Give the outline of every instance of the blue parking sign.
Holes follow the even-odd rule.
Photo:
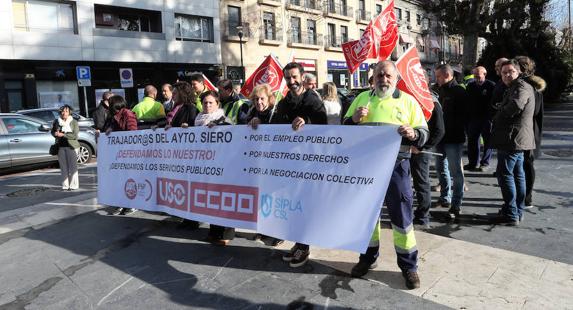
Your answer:
[[[90,67],[88,66],[77,66],[76,69],[76,74],[79,86],[91,86],[91,74]]]

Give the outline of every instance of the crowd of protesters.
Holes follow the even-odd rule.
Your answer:
[[[497,177],[504,203],[493,221],[517,226],[523,219],[523,209],[533,206],[532,191],[535,178],[534,159],[539,156],[543,111],[543,91],[546,82],[535,75],[535,63],[529,57],[521,56],[512,59],[499,58],[494,69],[500,78],[497,82],[486,79],[487,69],[478,65],[458,84],[451,66],[443,63],[435,68],[436,83],[431,86],[434,104],[432,116],[426,121],[420,107],[413,97],[397,89],[398,74],[394,62],[384,61],[376,66],[370,81],[370,90],[359,94],[350,105],[345,107],[340,101],[336,85],[331,82],[324,83],[319,93],[316,75],[305,73],[301,65],[293,62],[284,67],[283,72],[289,92],[278,101],[269,84],[255,86],[248,101],[238,93],[231,80],[223,79],[216,84],[218,91],[208,90],[201,73],[193,74],[188,82],[161,85],[163,103],[158,101],[158,91],[152,84],[145,87],[143,100],[129,110],[124,98],[106,91],[94,115],[95,130],[100,134],[120,131],[162,127],[167,130],[172,127],[213,126],[245,124],[255,129],[266,124],[290,124],[293,130],[298,130],[306,124],[321,125],[376,125],[382,123],[397,124],[402,142],[385,200],[392,226],[398,263],[408,288],[417,288],[420,284],[417,272],[418,253],[413,229],[415,224],[427,226],[430,222],[431,194],[430,166],[435,162],[440,194],[433,207],[447,207],[449,216],[455,221],[461,216],[465,186],[464,172],[492,173]],[[352,276],[360,277],[375,267],[379,249],[379,225],[377,225],[366,253],[360,255],[358,263],[352,268]],[[282,258],[292,267],[299,267],[307,263],[310,253],[310,245],[297,243]],[[217,245],[227,245],[236,233],[233,228],[211,225],[207,241]],[[136,210],[117,208],[112,213],[126,215]],[[269,238],[274,247],[283,241],[258,234],[261,239]],[[182,224],[196,228],[200,223],[184,219]],[[491,169],[494,150],[497,150],[497,169]],[[413,187],[417,198],[417,209],[413,209]],[[463,151],[467,151],[467,164],[464,164]]]

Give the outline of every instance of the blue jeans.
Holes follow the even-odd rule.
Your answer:
[[[498,157],[497,172],[498,183],[501,189],[504,202],[504,206],[502,208],[502,214],[514,220],[519,220],[523,212],[525,204],[525,196],[526,188],[525,173],[523,168],[524,158],[523,151],[510,151],[498,150],[497,155]]]
[[[462,160],[463,144],[461,143],[453,143],[451,144],[438,144],[436,147],[436,151],[444,155],[444,156],[436,158],[436,169],[438,174],[440,186],[441,186],[440,201],[450,203],[453,209],[460,210],[463,197],[464,178],[461,160]],[[452,182],[451,177],[453,177],[453,189],[452,186]]]

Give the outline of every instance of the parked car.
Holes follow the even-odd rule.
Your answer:
[[[59,108],[40,108],[36,109],[20,110],[15,112],[17,113],[40,119],[50,123],[59,117]],[[76,112],[72,112],[72,116],[78,123],[80,130],[84,130],[86,128],[92,128],[94,124],[93,119],[84,117]]]
[[[14,113],[0,113],[0,168],[11,168],[21,166],[57,162],[57,156],[49,155],[49,149],[56,139],[50,134],[51,126],[51,122],[45,122],[39,119]],[[78,156],[78,163],[83,164],[88,162],[95,153],[97,149],[96,144],[95,131],[81,130],[78,138],[80,145]]]

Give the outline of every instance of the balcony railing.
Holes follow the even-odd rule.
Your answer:
[[[288,43],[291,44],[302,44],[307,45],[320,46],[322,41],[322,36],[318,34],[310,32],[300,32],[291,30],[288,34]]]
[[[353,8],[338,1],[335,2],[327,1],[326,13],[329,14],[335,14],[348,17],[352,17],[353,13]]]
[[[261,33],[260,36],[260,40],[278,41],[282,41],[283,36],[282,35],[282,29],[277,27],[265,26],[264,26],[260,28]]]
[[[301,7],[308,9],[316,10],[320,10],[319,0],[287,0],[287,4],[288,4]]]
[[[371,14],[369,11],[358,9],[360,10],[356,10],[356,20],[358,21],[369,22],[369,21],[371,18]]]
[[[325,47],[328,48],[341,48],[343,42],[344,43],[349,41],[351,40],[347,37],[339,36],[326,36],[325,39]]]

